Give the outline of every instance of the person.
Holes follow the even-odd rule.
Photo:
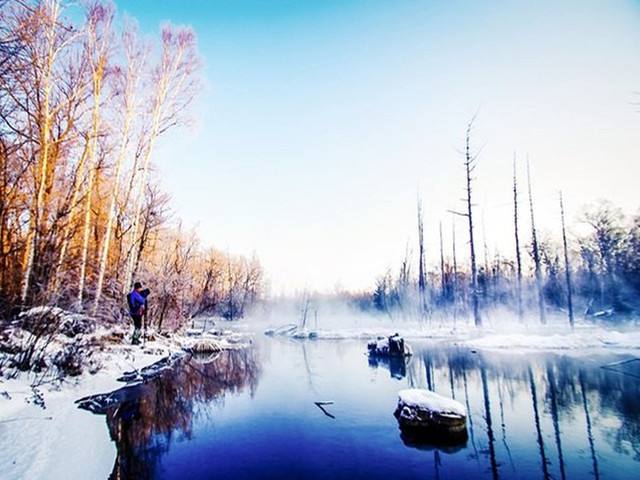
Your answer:
[[[140,344],[140,339],[142,324],[142,318],[145,313],[146,299],[144,294],[145,292],[140,282],[135,282],[133,290],[127,295],[127,300],[129,308],[129,312],[134,324],[134,331],[132,337],[132,344],[136,345]]]

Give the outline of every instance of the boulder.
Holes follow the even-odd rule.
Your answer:
[[[442,396],[432,391],[423,389],[405,389],[398,392],[398,403],[394,414],[398,421],[401,429],[410,433],[415,437],[421,435],[432,438],[448,438],[456,441],[466,440],[467,434],[466,424],[467,414],[466,408],[459,402],[450,398]]]

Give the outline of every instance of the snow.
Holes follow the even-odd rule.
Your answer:
[[[394,355],[411,356],[413,353],[411,348],[399,335],[395,334],[385,338],[380,338],[375,341],[368,343],[369,355],[384,356],[394,356]],[[402,345],[403,349],[402,354],[398,351],[392,352],[391,344],[398,350],[397,346]]]
[[[405,389],[398,392],[398,406],[401,410],[404,406],[421,410],[426,410],[432,413],[443,415],[455,415],[463,417],[467,417],[467,411],[463,404],[455,400],[440,395],[432,391],[423,389]]]
[[[266,335],[275,335],[298,339],[337,340],[379,340],[378,349],[384,348],[387,337],[396,332],[405,339],[414,340],[427,340],[444,341],[473,348],[484,349],[551,350],[574,350],[595,348],[625,350],[633,350],[640,349],[640,328],[636,326],[605,326],[593,324],[578,324],[574,330],[565,325],[533,326],[508,324],[502,325],[498,323],[480,329],[468,324],[460,324],[454,328],[451,324],[434,322],[420,325],[414,322],[398,322],[388,325],[357,326],[331,329],[321,329],[311,332],[299,329],[292,325],[286,325],[279,328],[272,328],[265,331]]]
[[[116,456],[115,444],[111,442],[104,416],[92,414],[77,407],[75,401],[84,397],[112,391],[123,386],[118,380],[125,372],[138,371],[170,355],[182,352],[195,342],[204,340],[213,341],[222,349],[239,348],[248,341],[246,335],[212,336],[206,334],[200,337],[175,335],[169,339],[161,336],[155,341],[147,341],[143,347],[129,345],[127,339],[120,344],[107,345],[105,352],[96,352],[104,367],[93,375],[87,372],[61,384],[45,384],[34,391],[31,386],[34,380],[33,374],[24,373],[14,379],[0,378],[0,459],[0,476],[3,480],[24,479],[89,479],[109,478]],[[34,403],[34,398],[41,395],[45,408]],[[92,335],[104,333],[102,328]]]
[[[500,349],[573,350],[598,348],[613,349],[640,349],[640,331],[621,332],[616,330],[608,330],[601,328],[594,328],[590,329],[578,329],[564,333],[535,334],[516,333],[488,334],[463,341],[466,346],[485,349]]]
[[[25,374],[15,379],[0,379],[0,392],[8,392],[10,399],[0,397],[0,435],[3,453],[0,457],[0,471],[3,479],[71,479],[108,478],[116,455],[115,445],[110,440],[104,416],[93,415],[77,408],[74,402],[79,398],[116,389],[123,385],[115,379],[125,372],[152,364],[164,356],[156,352],[168,352],[165,345],[155,345],[149,341],[145,350],[122,347],[114,349],[105,359],[105,368],[95,375],[85,374],[72,383],[68,382],[57,388],[50,385],[39,388],[45,403],[45,409],[32,403],[33,391],[30,385],[33,378]]]

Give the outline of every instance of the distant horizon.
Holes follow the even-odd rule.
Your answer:
[[[416,253],[416,199],[419,191],[424,203],[427,264],[438,262],[438,222],[443,221],[445,251],[449,250],[451,231],[450,209],[460,208],[464,181],[461,151],[467,122],[478,111],[473,143],[482,150],[476,176],[476,235],[482,240],[483,222],[490,251],[512,256],[511,191],[512,157],[517,152],[522,200],[526,193],[525,159],[530,158],[539,230],[557,233],[559,226],[557,191],[563,189],[568,219],[573,222],[582,206],[604,197],[630,215],[638,211],[635,185],[640,174],[636,151],[640,151],[638,101],[640,5],[633,2],[548,2],[503,5],[497,2],[416,3],[407,1],[279,2],[272,4],[256,1],[189,3],[116,0],[119,14],[128,13],[139,20],[143,33],[155,33],[163,20],[194,27],[204,65],[204,87],[194,106],[196,127],[171,132],[159,142],[154,161],[164,188],[172,195],[175,212],[188,226],[197,226],[202,243],[248,256],[254,251],[266,269],[273,294],[310,290],[332,292],[338,285],[347,290],[370,289],[388,267],[396,270],[407,245]],[[459,221],[458,252],[463,262],[467,258],[465,228]],[[521,234],[525,244],[529,233],[528,215],[523,215]],[[570,232],[581,227],[570,222]]]

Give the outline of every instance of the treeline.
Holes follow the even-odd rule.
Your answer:
[[[185,232],[171,219],[168,196],[161,191],[152,169],[157,140],[171,130],[188,122],[189,107],[198,87],[199,62],[195,34],[189,28],[164,25],[159,38],[142,39],[133,20],[118,21],[112,4],[91,1],[80,7],[55,0],[26,1],[0,0],[0,304],[5,318],[10,310],[35,305],[52,305],[105,317],[113,316],[123,304],[123,295],[137,279],[149,284],[153,292],[154,317],[160,324],[168,318],[180,318],[207,311],[235,318],[262,293],[262,271],[256,259],[251,260],[202,249],[194,235]]]
[[[558,236],[552,237],[542,235],[536,229],[536,212],[531,180],[527,163],[527,196],[522,201],[515,161],[513,184],[503,186],[513,191],[512,217],[504,219],[512,226],[513,248],[508,256],[497,251],[490,256],[485,237],[479,249],[473,214],[472,186],[477,159],[470,146],[472,121],[467,129],[464,164],[467,195],[463,212],[451,211],[452,244],[443,244],[442,222],[434,233],[440,238],[438,251],[425,252],[424,231],[421,203],[418,199],[418,259],[412,259],[408,250],[397,270],[389,270],[378,278],[369,299],[358,299],[359,308],[379,310],[392,316],[427,317],[436,312],[453,317],[471,317],[478,326],[494,312],[512,311],[515,319],[533,315],[546,324],[548,315],[565,315],[572,326],[575,319],[589,316],[619,318],[631,315],[640,310],[640,215],[628,216],[610,202],[602,200],[584,208],[573,224],[581,226],[572,234],[566,228],[562,194],[558,199]],[[425,267],[428,255],[438,267],[430,270]],[[465,245],[463,252],[456,241],[456,228]],[[529,219],[528,232],[522,227],[523,218]]]

